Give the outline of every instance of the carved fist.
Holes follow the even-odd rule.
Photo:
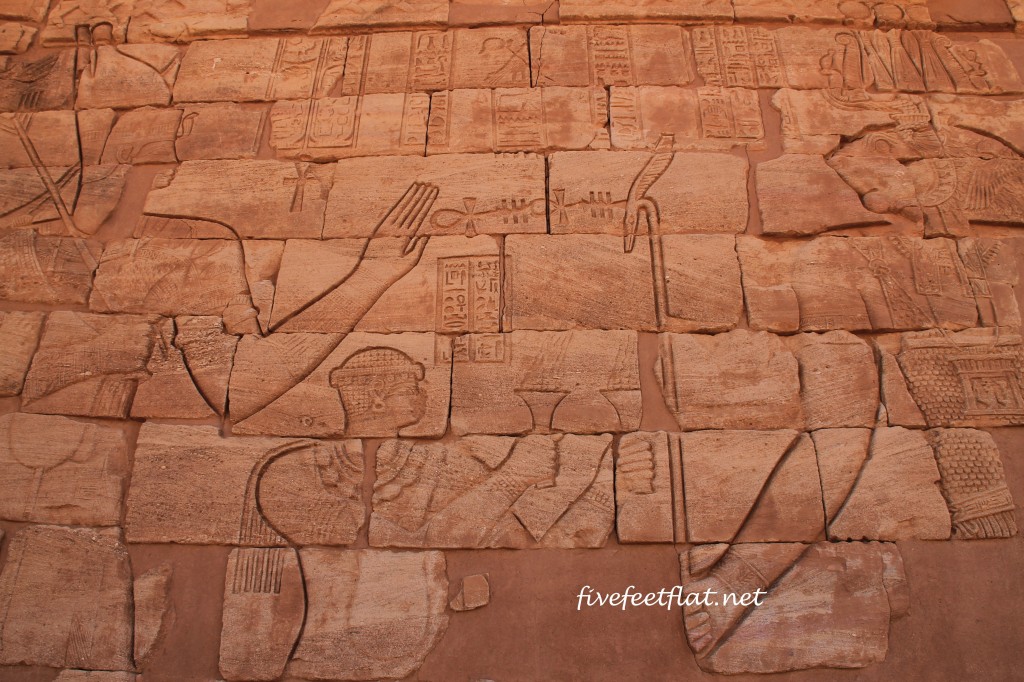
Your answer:
[[[632,439],[621,442],[619,448],[619,455],[617,468],[621,476],[622,483],[628,491],[637,494],[650,494],[654,492],[653,486],[654,474],[654,455],[651,443],[647,440],[637,439]]]

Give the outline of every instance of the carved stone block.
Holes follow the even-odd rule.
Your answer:
[[[251,11],[250,0],[191,0],[187,2],[169,3],[158,0],[134,0],[128,30],[129,42],[161,42],[182,43],[205,38],[230,38],[245,37],[248,29],[248,17]]]
[[[829,540],[872,540],[948,539],[950,534],[949,517],[937,485],[939,476],[931,450],[922,431],[883,427],[876,429],[823,429],[812,432],[817,455],[828,522]]]
[[[29,25],[13,22],[0,22],[0,55],[15,54],[21,54],[27,51],[31,45],[34,38],[37,33],[37,29]]]
[[[263,338],[244,336],[236,353],[229,391],[234,433],[327,437],[440,437],[447,429],[451,380],[451,343],[447,337],[412,333],[380,335],[357,332],[349,334],[278,334]]]
[[[186,161],[173,170],[157,177],[144,205],[145,218],[136,229],[135,236],[230,239],[247,238],[320,238],[328,196],[333,180],[334,169],[328,166],[265,160],[237,161]]]
[[[954,334],[931,332],[910,333],[903,335],[897,359],[909,386],[911,395],[924,415],[928,426],[984,426],[1024,424],[1024,386],[1020,383],[1024,368],[1024,350],[1019,336],[993,334],[991,330],[970,329]]]
[[[133,598],[135,614],[134,629],[134,659],[139,666],[143,666],[154,649],[162,645],[175,619],[174,607],[171,601],[171,592],[172,569],[170,564],[163,564],[135,578],[133,585]]]
[[[530,87],[530,71],[526,32],[522,28],[487,27],[476,29],[460,29],[444,31],[390,32],[351,36],[349,40],[344,78],[341,91],[343,95],[426,92],[465,88]]]
[[[776,88],[785,86],[786,81],[775,33],[762,28],[751,28],[735,26],[695,27],[692,32],[693,51],[698,71],[707,86],[719,86],[753,88]]]
[[[362,447],[358,441],[319,441],[304,439],[221,437],[215,427],[145,424],[140,432],[128,498],[125,528],[128,542],[139,543],[225,544],[246,547],[281,547],[294,544],[351,545],[363,521],[362,484]]]
[[[682,438],[677,434],[667,434],[663,432],[639,432],[623,435],[619,442],[615,466],[616,538],[622,543],[685,542],[686,531],[682,484]]]
[[[811,431],[822,428],[839,427],[870,427],[875,424],[879,403],[879,376],[872,348],[865,342],[847,331],[834,331],[823,334],[803,334],[787,338],[787,343],[797,359],[800,371],[802,405],[807,429]]]
[[[0,7],[0,18],[19,20],[34,22],[42,22],[45,18],[48,10],[49,0],[5,0]]]
[[[536,86],[589,86],[686,85],[692,81],[694,75],[689,61],[690,43],[689,34],[679,26],[651,25],[612,26],[592,25],[536,26],[530,29],[530,42],[533,59],[532,83]]]
[[[764,131],[757,91],[748,89],[706,86],[695,89],[673,87],[641,86],[637,87],[612,87],[609,98],[612,147],[618,149],[728,150],[736,146],[764,149]]]
[[[61,50],[33,59],[24,56],[4,57],[0,62],[0,111],[38,111],[70,108],[75,74],[75,50]]]
[[[11,231],[0,237],[0,298],[7,301],[55,304],[86,304],[100,250],[98,245],[78,239],[44,236],[28,230]]]
[[[258,153],[268,115],[265,106],[227,103],[223,104],[195,104],[183,106],[181,121],[174,143],[177,158],[181,161],[209,159],[254,159]]]
[[[107,41],[120,43],[125,41],[128,22],[132,7],[132,0],[59,0],[49,14],[46,26],[43,30],[41,38],[44,45],[75,45],[80,38],[82,27],[103,36]]]
[[[428,157],[391,157],[346,159],[336,163],[335,180],[327,206],[323,238],[370,237],[400,201],[411,184],[420,183],[436,187],[438,193],[418,234],[475,236],[481,234],[542,233],[546,231],[545,211],[544,158],[533,154],[517,155],[454,154]]]
[[[876,25],[880,27],[933,28],[935,24],[931,21],[926,0],[895,0],[891,2],[844,2],[836,0],[734,0],[735,17],[737,21],[810,23],[814,24],[827,23],[870,28]]]
[[[1018,535],[1014,513],[1015,505],[1006,481],[998,449],[991,435],[983,431],[971,429],[932,429],[926,433],[933,448],[941,478],[942,492],[947,502],[952,519],[954,538],[964,539],[1012,537]]]
[[[691,542],[764,542],[813,541],[823,536],[824,522],[821,505],[821,491],[812,441],[808,435],[790,431],[704,431],[684,434],[682,438],[682,474],[686,515],[687,539]]]
[[[49,167],[34,164],[33,168],[18,168],[0,172],[0,228],[21,228],[38,225],[41,233],[81,237],[89,236],[95,233],[113,211],[121,197],[129,165],[117,165]]]
[[[446,23],[448,15],[448,0],[412,0],[399,4],[382,0],[331,0],[312,29],[321,32],[346,28],[370,28],[398,26],[434,26]]]
[[[36,312],[13,312],[0,312],[0,376],[0,397],[15,396],[21,392],[25,376],[38,342],[45,314]]]
[[[271,130],[270,143],[280,157],[322,161],[356,156],[406,154],[423,155],[427,140],[427,119],[430,108],[430,96],[424,93],[384,94],[278,102],[271,109]]]
[[[167,45],[146,44],[142,45],[101,45],[93,51],[82,51],[87,57],[79,61],[79,68],[84,68],[78,80],[76,108],[123,108],[147,106],[161,106],[169,104],[181,57],[177,48]]]
[[[608,147],[606,91],[598,88],[572,88],[552,86],[543,88],[502,88],[490,90],[475,90],[467,89],[439,92],[432,94],[427,133],[427,152],[431,154],[458,152],[524,152],[563,149],[573,150]]]
[[[444,634],[448,623],[446,610],[448,585],[443,552],[400,552],[369,550],[343,551],[319,548],[300,549],[308,606],[304,629],[287,670],[287,675],[309,680],[401,679],[413,673]]]
[[[6,606],[0,615],[0,665],[23,664],[114,671],[132,670],[132,579],[130,561],[117,529],[75,529],[51,526],[27,526],[10,540],[8,558],[0,575],[0,602]]]
[[[809,545],[782,543],[725,545],[697,546],[680,556],[683,586],[686,592],[751,593],[758,589],[768,591],[761,605],[746,609],[740,606],[684,607],[684,621],[688,639],[702,670],[721,674],[770,673],[818,667],[859,668],[883,661],[887,651],[890,619],[904,615],[909,605],[909,594],[902,561],[895,543],[817,543]]]
[[[120,418],[128,416],[138,381],[148,376],[147,365],[154,339],[154,326],[159,318],[136,315],[102,315],[60,311],[48,314],[39,346],[25,381],[22,408],[25,412]]]
[[[557,152],[549,156],[549,204],[552,233],[625,234],[632,232],[642,239],[651,229],[657,234],[716,232],[742,232],[747,226],[747,179],[748,165],[745,159],[730,154],[673,152],[671,144],[667,142],[652,153],[618,151]]]
[[[611,436],[566,436],[557,440],[550,436],[532,435],[520,439],[494,436],[467,436],[447,445],[387,440],[377,451],[377,471],[370,528],[370,545],[380,547],[473,548],[602,547],[612,528],[614,513],[613,500]]]
[[[76,421],[62,417],[12,413],[0,417],[0,461],[3,465],[0,477],[0,518],[12,521],[88,526],[116,526],[120,520],[124,479],[128,471],[128,446],[125,434],[114,426]]]
[[[762,332],[735,330],[727,333],[713,336],[686,334],[662,334],[656,373],[665,401],[682,430],[713,429],[771,429],[802,428],[803,422],[797,360],[778,337]]]
[[[516,435],[520,434],[560,432],[582,434],[634,431],[638,428],[641,415],[636,333],[626,331],[578,331],[556,332],[517,331],[507,334],[473,334],[455,338],[445,357],[453,363],[452,428],[459,435],[481,433]]]
[[[320,98],[329,95],[340,82],[344,70],[347,38],[320,38],[298,36],[283,38],[260,38],[199,41],[190,44],[182,60],[174,91],[175,102],[252,101],[269,101],[295,99]]]
[[[740,235],[737,239],[750,327],[775,331],[878,330],[935,328],[957,329],[976,325],[978,317],[978,308],[968,272],[960,258],[954,241],[945,239],[922,239],[911,237],[822,237],[808,241],[773,242]]]

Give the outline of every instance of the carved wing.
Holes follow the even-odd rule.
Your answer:
[[[635,201],[644,197],[649,189],[664,173],[672,162],[674,155],[672,148],[673,142],[673,135],[662,135],[655,149],[652,157],[641,172],[635,179],[629,193],[629,201]]]

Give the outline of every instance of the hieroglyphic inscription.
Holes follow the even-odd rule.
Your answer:
[[[721,26],[717,27],[696,27],[692,33],[693,48],[698,71],[703,78],[706,85],[753,88],[762,87],[785,87],[785,80],[774,34],[762,28]]]
[[[443,333],[484,332],[499,332],[500,278],[500,266],[498,257],[455,257],[438,259],[438,316],[437,331]]]

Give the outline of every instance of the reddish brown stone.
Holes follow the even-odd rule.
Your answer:
[[[170,594],[172,575],[171,564],[163,564],[134,579],[133,596],[135,614],[134,637],[134,659],[137,665],[144,666],[154,648],[162,646],[169,630],[174,626],[175,614]]]
[[[616,530],[619,543],[637,543],[685,541],[685,519],[682,488],[681,459],[682,438],[676,434],[638,432],[624,435],[619,442],[615,467]]]
[[[0,577],[0,602],[5,605],[0,620],[0,665],[22,664],[101,670],[132,670],[132,579],[128,553],[121,543],[119,530],[74,529],[51,526],[29,526],[18,532],[11,540],[7,559]]]
[[[602,547],[612,528],[614,516],[613,500],[611,436],[567,436],[556,441],[550,436],[533,435],[520,439],[490,436],[469,436],[449,445],[388,441],[377,450],[377,473],[370,526],[370,544],[377,547],[476,548],[501,547]]]
[[[489,603],[490,595],[490,590],[486,574],[474,574],[463,578],[460,590],[448,604],[454,611],[467,611],[483,607]]]
[[[803,424],[797,360],[778,337],[762,332],[736,330],[723,334],[711,336],[689,334],[662,334],[656,373],[663,396],[682,430],[715,429],[768,429],[801,428]]]
[[[13,521],[88,526],[116,526],[120,523],[124,481],[128,471],[128,444],[124,433],[115,427],[72,420],[64,417],[14,413],[0,417],[0,460],[3,464],[0,480],[0,518]]]
[[[598,0],[559,0],[559,15],[562,20],[583,21],[624,20],[639,21],[644,20],[712,22],[710,21],[730,21],[734,15],[729,0],[683,0],[679,2],[665,2],[661,0],[616,0],[612,3]]]
[[[332,0],[320,16],[313,28],[314,32],[346,28],[385,28],[395,26],[432,26],[446,23],[448,14],[448,0],[412,0],[398,5],[384,0]]]
[[[689,36],[682,27],[666,25],[580,26],[538,26],[530,29],[530,42],[533,65],[532,83],[536,86],[586,86],[685,85],[692,81],[694,76],[689,60],[690,44]]]
[[[25,381],[22,409],[27,412],[122,418],[128,416],[138,381],[148,376],[146,367],[155,337],[154,326],[160,318],[132,315],[100,315],[58,311],[49,314],[38,349]]]
[[[634,431],[639,425],[641,414],[636,333],[626,331],[582,331],[548,332],[518,331],[508,334],[472,334],[457,338],[446,358],[453,363],[451,428],[459,435],[480,433],[509,434],[562,432],[580,434]]]
[[[125,527],[128,541],[141,543],[226,544],[248,547],[268,547],[298,544],[339,545],[351,544],[364,519],[360,492],[362,477],[362,451],[358,441],[330,442],[268,438],[222,438],[215,427],[158,425],[146,423],[140,432],[128,500]],[[167,471],[177,472],[168,478]]]
[[[21,392],[25,376],[37,345],[44,318],[43,313],[21,312],[0,312],[0,355],[0,396],[14,396]]]

